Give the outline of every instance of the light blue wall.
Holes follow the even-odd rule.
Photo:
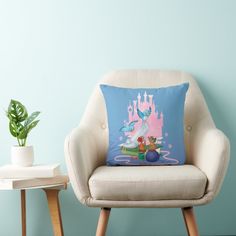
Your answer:
[[[235,123],[236,115],[236,1],[230,0],[213,1],[167,0],[120,0],[80,1],[76,0],[64,1],[57,0],[25,1],[13,1],[1,0],[0,5],[0,142],[1,157],[0,164],[8,163],[10,159],[10,146],[16,142],[8,133],[7,122],[3,112],[11,98],[19,99],[32,111],[40,109],[42,112],[40,124],[32,133],[28,141],[35,146],[36,162],[45,163],[60,162],[64,171],[66,170],[64,161],[63,146],[65,136],[78,123],[95,84],[105,72],[119,68],[147,68],[180,69],[192,73],[199,83],[217,125],[221,129],[229,136],[232,144],[232,153],[230,165],[221,193],[213,203],[196,209],[201,235],[236,235],[236,229],[236,164],[235,157],[236,127]],[[185,231],[181,213],[178,209],[114,209],[109,224],[108,235],[116,236],[129,235],[184,235]],[[94,235],[99,210],[84,207],[76,199],[70,186],[67,191],[61,193],[62,214],[66,236],[83,235]],[[30,236],[44,236],[52,234],[44,193],[36,190],[27,192],[28,230]],[[15,236],[20,235],[19,192],[6,192],[0,191],[0,235]]]

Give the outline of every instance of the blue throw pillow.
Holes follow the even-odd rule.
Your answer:
[[[123,88],[106,85],[99,85],[104,95],[107,111],[109,134],[109,147],[107,157],[107,165],[179,165],[184,164],[185,160],[184,133],[184,109],[185,97],[189,86],[188,82],[180,85],[160,88]]]

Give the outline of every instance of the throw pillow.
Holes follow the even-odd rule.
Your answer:
[[[179,165],[184,164],[185,160],[184,133],[184,108],[185,98],[189,85],[188,83],[178,85],[160,88],[123,88],[101,84],[100,87],[104,96],[107,110],[109,134],[109,146],[107,156],[107,165]]]

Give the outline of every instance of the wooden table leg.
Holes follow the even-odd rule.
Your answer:
[[[22,231],[22,236],[26,236],[26,195],[25,190],[21,190],[21,215]]]
[[[44,189],[45,192],[47,197],[48,205],[51,217],[52,224],[53,226],[54,236],[63,236],[63,230],[62,221],[61,217],[59,200],[58,195],[60,190],[58,189]]]

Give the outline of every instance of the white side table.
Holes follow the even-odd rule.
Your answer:
[[[45,191],[47,199],[50,214],[53,228],[54,236],[64,236],[60,209],[60,205],[58,195],[60,191],[60,190],[64,189],[64,191],[67,187],[68,181],[64,181],[66,182],[62,182],[55,184],[51,184],[40,186],[21,189],[19,189],[15,188],[11,190],[20,190],[21,194],[21,212],[22,232],[22,236],[26,236],[26,190],[31,189],[41,189]],[[1,190],[5,190],[3,189],[5,188],[1,188]],[[8,188],[4,189],[9,190],[9,188]]]

